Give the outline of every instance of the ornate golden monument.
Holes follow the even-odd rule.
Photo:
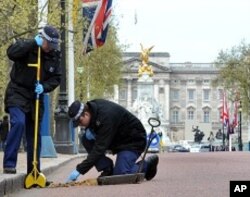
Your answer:
[[[144,45],[140,44],[141,45],[141,49],[142,51],[140,57],[142,61],[142,64],[139,66],[138,75],[140,77],[144,74],[148,74],[149,76],[153,76],[153,71],[151,65],[148,65],[148,61],[150,52],[154,46],[152,46],[149,48],[143,48],[143,46]]]

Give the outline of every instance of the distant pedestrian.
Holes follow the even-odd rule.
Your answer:
[[[5,149],[6,141],[9,130],[9,119],[7,115],[6,114],[3,118],[3,120],[1,126],[1,137],[2,147],[0,147],[4,150]]]
[[[221,140],[223,140],[223,135],[224,135],[221,130],[220,128],[216,134],[216,139]]]
[[[213,132],[211,131],[209,136],[208,139],[210,147],[210,151],[214,151],[214,144],[215,138]]]
[[[0,120],[0,150],[2,150],[2,138],[1,140],[2,136],[2,120]]]

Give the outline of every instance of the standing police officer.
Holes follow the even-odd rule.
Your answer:
[[[47,93],[53,91],[60,83],[61,74],[60,59],[61,54],[59,50],[59,34],[56,28],[48,25],[44,27],[40,33],[33,39],[22,39],[18,40],[7,49],[7,54],[10,60],[14,61],[10,75],[10,81],[7,87],[5,95],[5,110],[10,116],[10,130],[7,137],[3,163],[3,172],[14,174],[16,173],[16,168],[18,151],[23,134],[25,131],[27,144],[27,174],[31,172],[33,168],[32,162],[33,160],[34,138],[34,123],[36,94],[40,94],[40,106],[39,123],[38,136],[37,153],[38,169],[40,172],[40,156],[41,142],[40,125],[43,112],[43,93]],[[38,55],[38,47],[41,47],[41,57],[40,84],[36,80],[37,68],[28,66],[28,64],[37,63]]]

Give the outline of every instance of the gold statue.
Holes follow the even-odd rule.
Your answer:
[[[138,74],[139,77],[143,75],[141,74],[148,74],[149,76],[153,76],[153,71],[151,66],[149,64],[148,66],[148,61],[150,52],[154,46],[152,46],[149,48],[143,48],[142,44],[139,45],[141,45],[141,49],[142,51],[140,57],[142,61],[142,63],[139,67]]]

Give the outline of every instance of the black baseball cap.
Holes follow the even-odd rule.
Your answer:
[[[79,126],[80,121],[80,117],[82,114],[84,110],[84,103],[82,103],[78,100],[74,101],[69,107],[68,111],[68,115],[72,120],[74,128],[75,127]]]

